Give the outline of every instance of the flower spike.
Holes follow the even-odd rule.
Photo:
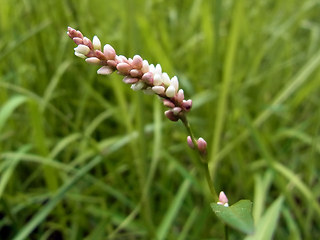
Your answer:
[[[179,90],[179,82],[177,77],[175,76],[170,79],[169,75],[165,71],[164,73],[160,64],[150,64],[139,55],[135,55],[132,59],[121,55],[117,55],[115,49],[110,45],[106,43],[101,50],[101,42],[97,36],[93,37],[92,41],[80,32],[70,27],[68,27],[67,35],[73,40],[77,46],[75,49],[75,55],[86,60],[86,62],[96,65],[103,65],[98,69],[97,73],[103,75],[109,75],[115,71],[124,76],[123,81],[127,84],[131,84],[131,88],[136,91],[141,90],[147,94],[155,94],[162,98],[164,105],[170,109],[164,113],[170,121],[177,121],[183,117],[185,113],[191,109],[192,104],[192,100],[184,100],[184,93],[182,89]]]

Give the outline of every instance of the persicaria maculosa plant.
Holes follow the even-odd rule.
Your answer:
[[[155,65],[149,64],[147,60],[142,59],[138,54],[132,58],[128,58],[122,55],[117,55],[116,51],[111,45],[107,44],[102,48],[101,43],[98,37],[94,36],[92,41],[88,38],[83,36],[81,32],[68,26],[68,35],[78,46],[74,48],[76,56],[84,59],[88,63],[101,66],[97,71],[98,74],[105,75],[109,75],[116,71],[120,74],[124,76],[123,82],[130,85],[134,91],[142,91],[147,94],[154,94],[159,96],[163,102],[164,106],[170,108],[165,112],[165,116],[172,121],[182,121],[188,132],[187,143],[191,148],[196,150],[199,154],[199,160],[214,201],[211,206],[219,218],[226,223],[244,232],[248,233],[252,233],[251,207],[252,203],[248,201],[241,205],[241,209],[247,212],[250,219],[243,219],[242,216],[232,216],[233,210],[237,210],[237,204],[228,208],[228,200],[223,191],[218,197],[209,172],[207,156],[207,143],[202,137],[196,139],[192,132],[186,114],[192,109],[192,99],[185,100],[184,90],[179,88],[179,82],[176,76],[170,78],[166,72],[163,72],[160,64]],[[246,226],[245,230],[239,227],[239,221],[246,222]]]

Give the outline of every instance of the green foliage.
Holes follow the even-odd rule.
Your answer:
[[[0,239],[170,239],[224,239],[224,226],[209,207],[212,200],[201,172],[194,167],[197,163],[197,155],[187,147],[185,130],[181,122],[171,123],[162,115],[165,109],[156,97],[134,92],[122,82],[119,75],[101,76],[96,75],[97,67],[88,64],[73,55],[74,43],[66,36],[67,26],[79,29],[90,38],[97,34],[103,44],[111,43],[119,54],[131,57],[137,53],[152,63],[159,63],[170,76],[177,75],[187,98],[192,98],[194,106],[187,116],[196,136],[207,140],[210,168],[216,189],[225,191],[232,207],[241,199],[250,199],[253,203],[252,210],[256,237],[260,234],[278,239],[320,239],[319,171],[320,136],[320,30],[320,5],[318,0],[292,1],[197,0],[175,1],[163,0],[105,1],[101,0],[65,1],[0,0]],[[245,238],[244,234],[230,228],[229,239]]]
[[[228,207],[223,206],[216,203],[211,203],[211,207],[214,212],[217,216],[220,219],[225,223],[238,230],[247,234],[251,234],[254,232],[254,228],[252,214],[252,202],[249,200],[241,200],[236,203]]]

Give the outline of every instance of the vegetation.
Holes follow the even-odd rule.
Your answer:
[[[95,74],[98,67],[88,65],[73,55],[75,45],[66,34],[68,25],[80,30],[89,37],[98,35],[102,43],[109,43],[117,49],[117,53],[132,57],[137,53],[152,63],[159,63],[170,76],[177,75],[186,97],[193,99],[193,107],[187,116],[196,136],[207,140],[210,168],[216,189],[225,192],[231,205],[241,199],[252,199],[254,221],[264,220],[265,233],[254,239],[320,239],[320,185],[319,181],[320,165],[320,93],[320,4],[318,0],[292,1],[197,0],[175,1],[156,0],[114,1],[91,0],[81,1],[70,0],[64,1],[0,0],[0,233],[1,239],[160,239],[224,239],[224,227],[210,208],[212,199],[202,172],[197,170],[197,154],[188,147],[186,139],[188,134],[181,122],[171,122],[163,114],[165,108],[157,97],[134,92],[121,81],[122,77],[116,74],[105,76]],[[245,235],[230,228],[229,239],[243,239]]]

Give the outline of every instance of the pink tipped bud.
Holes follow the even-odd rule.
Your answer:
[[[163,102],[164,106],[171,108],[174,108],[175,106],[175,104],[171,101],[167,99],[163,99]]]
[[[132,63],[133,68],[138,69],[140,70],[143,66],[143,60],[139,55],[135,55],[133,58]]]
[[[139,79],[142,75],[142,71],[137,69],[133,69],[130,71],[130,75],[133,77],[139,77]]]
[[[83,44],[83,40],[81,38],[75,37],[74,36],[73,41],[78,45]]]
[[[143,74],[142,79],[143,81],[150,85],[153,85],[153,74],[150,72],[146,72],[148,73]]]
[[[172,110],[172,112],[176,115],[177,115],[183,110],[179,107],[174,107]]]
[[[194,144],[192,140],[191,136],[188,136],[187,139],[188,146],[192,149],[194,149]]]
[[[168,119],[172,121],[178,121],[179,119],[179,117],[174,114],[171,110],[167,110],[166,112],[165,110],[165,114]]]
[[[123,80],[124,83],[129,84],[133,84],[138,82],[140,80],[138,78],[134,78],[126,76]]]
[[[126,77],[122,80],[122,81],[127,84],[133,84],[139,81],[139,79],[138,78]]]
[[[131,66],[129,64],[122,62],[124,63],[119,63],[116,68],[118,69],[116,70],[120,71],[118,72],[124,75],[128,75],[130,70],[131,70]]]
[[[80,38],[83,38],[83,36],[81,32],[79,31],[75,31],[75,35]]]
[[[99,70],[98,68],[97,74],[105,75],[109,75],[109,74],[113,73],[114,70],[110,67],[108,66],[105,66],[101,67]]]
[[[177,94],[176,96],[176,100],[180,103],[182,103],[182,102],[184,99],[184,93],[183,89],[180,89]]]
[[[108,60],[114,60],[116,56],[116,53],[114,49],[111,45],[107,44],[106,44],[103,49],[103,52],[105,56],[107,59]]]
[[[188,100],[183,100],[182,105],[181,103],[182,108],[186,111],[190,111],[190,110],[192,106],[192,100],[190,99]]]
[[[90,57],[85,60],[85,61],[91,64],[98,65],[99,65],[101,61],[99,61],[101,60],[95,57]]]
[[[83,44],[87,46],[91,49],[93,49],[93,46],[91,40],[86,37],[84,37],[83,40]]]
[[[205,154],[206,154],[207,143],[206,142],[203,138],[200,137],[197,141],[198,149],[200,153]]]
[[[224,192],[222,190],[219,195],[219,202],[217,202],[217,204],[222,205],[226,207],[230,206],[228,204],[228,199]]]
[[[108,67],[109,66],[115,68],[116,68],[117,64],[118,63],[114,60],[107,60]]]
[[[106,56],[99,50],[96,50],[95,52],[95,56],[101,60],[106,60]]]

